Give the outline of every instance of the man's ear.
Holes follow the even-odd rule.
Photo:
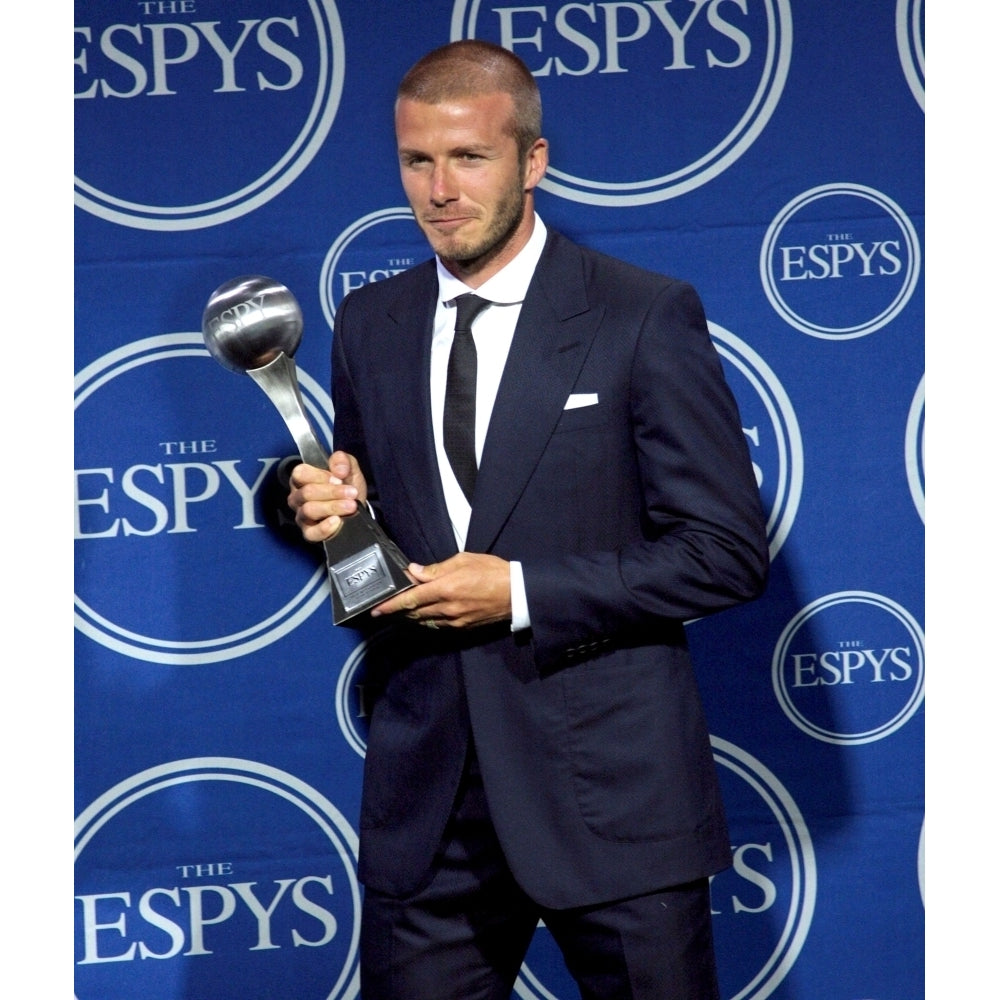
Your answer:
[[[544,176],[548,163],[548,141],[543,138],[537,138],[528,151],[525,162],[524,188],[526,192],[533,190]]]

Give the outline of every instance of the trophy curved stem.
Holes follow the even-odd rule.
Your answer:
[[[308,464],[324,469],[328,466],[329,452],[316,435],[306,413],[298,386],[295,363],[291,357],[282,351],[267,365],[246,372],[261,387],[283,418],[297,446],[302,460]]]

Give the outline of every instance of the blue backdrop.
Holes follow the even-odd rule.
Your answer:
[[[78,1000],[351,1000],[357,993],[356,819],[366,735],[365,707],[355,694],[368,650],[352,630],[333,626],[320,553],[303,544],[281,508],[293,443],[280,417],[252,380],[221,368],[204,349],[200,316],[212,290],[237,275],[265,274],[290,287],[302,306],[306,329],[296,359],[306,409],[327,442],[335,419],[328,393],[331,320],[347,290],[424,260],[429,254],[404,202],[395,163],[391,107],[398,78],[423,52],[455,37],[489,38],[518,52],[539,79],[553,164],[537,200],[545,223],[584,243],[695,284],[740,408],[768,517],[773,567],[769,592],[756,604],[688,625],[730,819],[735,866],[712,881],[722,994],[730,1000],[913,1000],[924,991],[924,301],[924,25],[922,0],[659,0],[512,4],[435,0],[77,0],[75,14],[75,524],[76,720],[75,987]],[[578,995],[541,926],[514,991],[521,1000],[574,1000]]]

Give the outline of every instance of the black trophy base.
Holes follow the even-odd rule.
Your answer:
[[[336,536],[324,543],[331,586],[334,624],[341,625],[397,594],[413,586],[413,582],[405,572],[408,561],[396,545],[371,516],[365,507],[361,506],[356,514],[344,518],[342,527]]]

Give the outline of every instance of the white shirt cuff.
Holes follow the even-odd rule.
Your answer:
[[[516,632],[530,627],[530,620],[521,564],[516,561],[510,561],[510,577],[512,616],[511,630]]]

